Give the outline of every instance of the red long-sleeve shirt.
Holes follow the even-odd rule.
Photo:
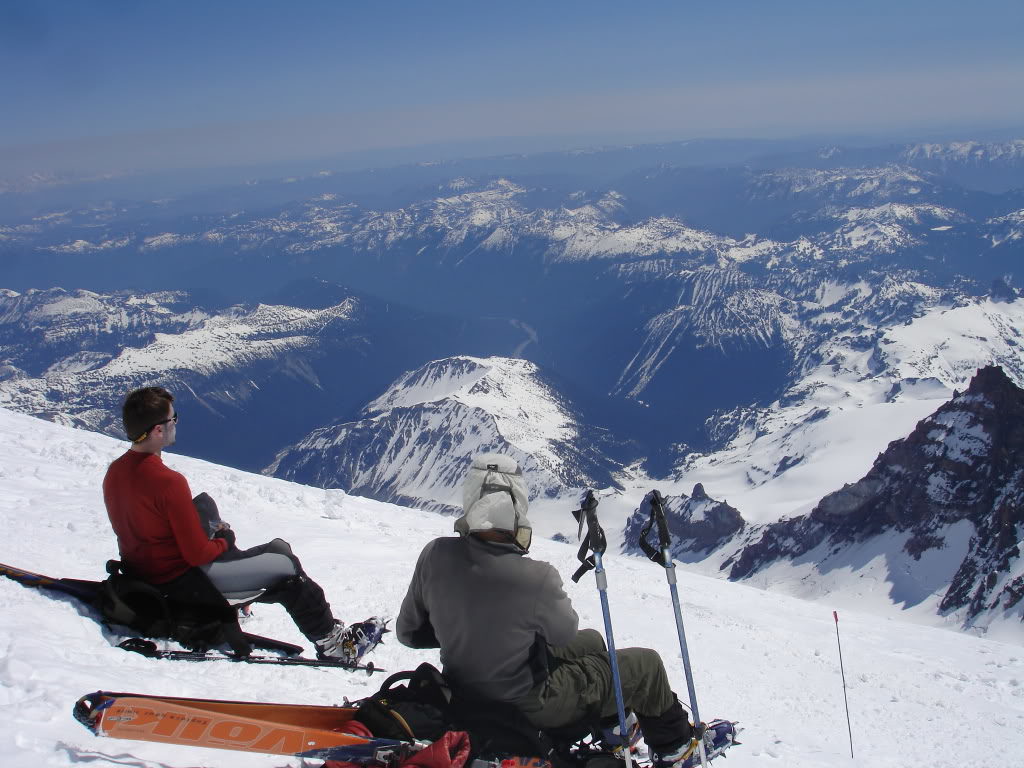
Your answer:
[[[181,575],[190,567],[209,563],[226,550],[229,544],[223,539],[209,539],[200,522],[187,481],[183,475],[165,466],[158,455],[129,450],[110,465],[103,482],[103,492],[109,519],[117,537],[121,561],[148,582],[158,584],[167,582]]]

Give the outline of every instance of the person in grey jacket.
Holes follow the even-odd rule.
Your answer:
[[[561,728],[589,719],[614,717],[616,704],[609,656],[602,636],[593,629],[579,630],[577,615],[553,565],[526,557],[532,538],[525,481],[514,458],[489,453],[475,458],[463,487],[463,514],[454,524],[458,537],[442,537],[429,542],[421,552],[395,627],[399,641],[412,648],[439,648],[445,677],[459,697],[512,703],[539,729]],[[648,745],[658,755],[657,766],[669,766],[687,756],[694,730],[670,685],[660,656],[651,649],[631,648],[616,651],[625,705],[635,713]]]

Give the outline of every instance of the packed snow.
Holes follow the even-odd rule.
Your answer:
[[[918,625],[842,606],[839,618],[856,759],[850,760],[832,604],[802,600],[698,575],[680,568],[679,582],[700,707],[705,718],[722,716],[741,721],[742,741],[722,764],[729,767],[823,768],[829,766],[991,768],[1024,765],[1024,647]],[[70,709],[79,696],[99,689],[212,698],[331,704],[373,693],[382,680],[340,671],[148,660],[113,647],[119,640],[70,598],[56,597],[0,578],[0,746],[7,768],[90,765],[147,768],[300,766],[300,759],[96,738],[73,720]],[[279,535],[291,541],[309,573],[322,583],[339,617],[355,621],[371,614],[396,615],[419,549],[432,538],[449,533],[452,519],[230,469],[166,452],[166,464],[185,473],[194,492],[211,492],[245,546]],[[0,409],[0,516],[5,534],[0,543],[0,561],[61,577],[100,578],[105,560],[117,554],[101,499],[100,483],[107,464],[125,450],[125,443]],[[644,559],[609,554],[605,559],[617,646],[651,646],[661,652],[677,691],[687,696],[663,570]],[[567,577],[576,569],[575,546],[537,539],[531,555],[555,564],[585,626],[602,627],[598,595],[591,575],[574,585]],[[304,642],[279,606],[256,606],[248,631]],[[424,660],[439,663],[436,652],[412,651],[391,640],[376,651],[373,661],[387,670],[411,669]],[[537,515],[570,515],[568,508],[539,510]]]

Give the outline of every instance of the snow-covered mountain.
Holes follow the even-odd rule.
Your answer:
[[[64,373],[81,373],[101,367],[119,355],[125,348],[142,346],[152,341],[158,333],[177,335],[196,329],[209,320],[209,313],[197,308],[184,292],[164,292],[148,294],[99,294],[89,291],[55,288],[47,290],[31,290],[23,293],[7,290],[0,291],[0,357],[4,361],[3,380],[39,378]]]
[[[406,345],[429,351],[432,337],[448,338],[452,324],[395,306],[387,306],[336,287],[316,283],[277,303],[240,304],[213,310],[199,308],[192,297],[182,292],[104,294],[60,289],[3,292],[0,301],[0,405],[56,421],[121,436],[120,405],[130,388],[157,383],[176,393],[184,420],[180,438],[195,455],[223,457],[241,465],[263,465],[288,438],[297,439],[314,425],[361,407],[365,391],[397,373],[395,356]]]
[[[1020,551],[1024,489],[1021,466],[1024,461],[1024,393],[996,365],[979,370],[968,388],[919,423],[906,439],[891,443],[863,478],[824,497],[809,515],[776,523],[749,533],[747,542],[723,563],[731,578],[746,578],[783,561],[790,562],[806,585],[829,581],[828,573],[843,568],[865,572],[891,585],[890,598],[909,607],[923,603],[967,627],[985,628],[999,622],[1019,625],[1024,618],[1024,561]]]
[[[1024,612],[1024,560],[1021,556],[1024,442],[1024,392],[996,365],[978,371],[967,388],[920,421],[907,437],[892,441],[863,477],[824,496],[809,513],[759,525],[748,523],[735,508],[710,498],[699,483],[691,496],[668,496],[665,505],[676,557],[688,562],[703,562],[707,569],[718,568],[729,577],[789,590],[801,596],[843,593],[873,598],[890,600],[920,615],[937,614],[953,625],[1010,636],[1019,635]],[[642,507],[628,520],[625,532],[625,550],[639,553],[639,530],[650,512]]]
[[[523,360],[493,357],[484,359],[465,356],[434,361],[402,375],[382,394],[364,408],[360,420],[319,428],[297,443],[282,450],[263,473],[327,488],[341,488],[377,499],[448,512],[461,508],[461,482],[473,456],[486,451],[515,456],[529,479],[531,497],[560,495],[571,489],[609,485],[614,464],[604,458],[573,406],[550,385],[534,363]]]
[[[71,709],[78,696],[100,690],[235,700],[327,705],[366,697],[378,689],[381,679],[337,671],[233,664],[200,665],[143,658],[114,647],[124,637],[100,625],[97,614],[65,597],[56,597],[0,579],[0,742],[5,768],[74,768],[81,765],[180,768],[300,768],[301,759],[95,737],[74,720]],[[833,611],[840,597],[807,601],[699,575],[681,566],[677,577],[701,715],[739,720],[744,742],[729,753],[729,768],[830,768],[850,759]],[[891,606],[876,612],[845,608],[838,604],[854,744],[875,768],[983,768],[1016,766],[1024,762],[1019,639],[1011,644],[909,623]],[[165,452],[164,461],[187,476],[193,489],[209,491],[245,545],[281,535],[291,541],[306,570],[322,584],[337,614],[348,621],[372,614],[394,616],[407,588],[418,550],[432,538],[450,534],[450,520],[345,494],[246,473]],[[102,578],[104,561],[115,552],[99,484],[107,464],[125,450],[125,444],[102,435],[67,428],[0,409],[0,561],[65,578]],[[654,647],[664,659],[672,686],[686,701],[686,684],[663,570],[643,559],[609,553],[604,559],[617,647]],[[590,576],[575,584],[567,577],[577,568],[576,547],[535,537],[531,556],[554,564],[584,627],[603,627],[601,604]],[[415,651],[390,640],[375,651],[372,660],[387,671],[410,670],[425,661],[439,665],[437,651]],[[258,606],[245,626],[248,631],[304,643],[284,611],[277,606]],[[951,721],[968,724],[951,737]]]

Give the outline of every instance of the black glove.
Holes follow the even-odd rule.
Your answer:
[[[215,533],[213,538],[218,538],[226,540],[228,544],[227,550],[235,546],[236,537],[234,532],[229,528],[222,528]]]

